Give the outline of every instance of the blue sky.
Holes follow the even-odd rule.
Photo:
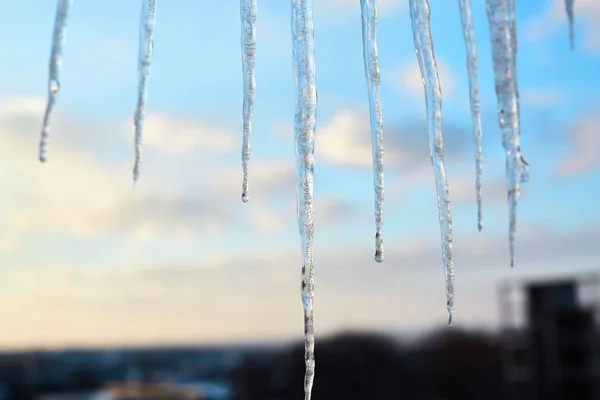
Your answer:
[[[142,171],[138,189],[132,192],[133,138],[132,116],[136,98],[139,1],[75,2],[69,21],[60,93],[50,141],[49,163],[40,166],[35,155],[45,98],[49,48],[55,10],[54,2],[0,0],[0,46],[3,50],[0,76],[0,183],[4,189],[0,204],[0,324],[4,327],[0,347],[245,340],[302,336],[302,315],[299,291],[300,249],[295,216],[294,150],[292,125],[294,92],[291,57],[289,2],[266,0],[259,3],[257,81],[250,173],[250,204],[240,202],[241,82],[239,3],[235,2],[159,2]],[[456,2],[431,0],[432,33],[442,81],[446,165],[453,202],[456,279],[456,325],[491,326],[497,325],[495,289],[500,279],[545,276],[597,270],[598,192],[600,142],[597,138],[600,83],[593,73],[600,69],[600,7],[592,0],[576,2],[576,51],[571,53],[562,1],[517,2],[519,45],[518,71],[522,108],[522,150],[532,169],[532,179],[522,190],[515,270],[509,269],[503,156],[497,120],[488,25],[483,2],[473,1],[479,67],[484,139],[484,232],[477,233],[473,157],[464,46]],[[446,317],[434,183],[427,147],[424,100],[405,0],[380,0],[379,48],[386,149],[385,263],[373,262],[373,199],[367,101],[362,57],[359,1],[325,0],[315,2],[316,67],[319,98],[315,188],[316,334],[320,335],[347,328],[404,330],[442,326]]]

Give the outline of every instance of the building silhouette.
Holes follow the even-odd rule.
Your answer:
[[[500,314],[502,330],[502,353],[503,377],[505,381],[505,399],[517,400],[521,399],[534,400],[600,400],[600,338],[599,334],[600,308],[600,275],[585,275],[580,277],[542,282],[511,283],[507,282],[500,286],[499,294]]]

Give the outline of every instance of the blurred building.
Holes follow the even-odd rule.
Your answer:
[[[503,375],[506,385],[505,398],[513,400],[525,399],[538,400],[600,400],[600,275],[586,275],[579,277],[543,282],[505,283],[500,286],[499,294],[502,331],[502,345]]]
[[[116,383],[110,384],[104,389],[96,392],[86,393],[77,393],[39,396],[39,400],[205,400],[207,399],[197,388],[185,387],[177,385],[129,382],[125,383]]]

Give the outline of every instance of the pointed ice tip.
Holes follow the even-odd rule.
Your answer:
[[[452,326],[453,318],[453,314],[450,313],[449,316],[448,323],[448,327],[451,328]]]
[[[483,227],[482,228],[482,223],[478,223],[478,231],[481,232]]]
[[[379,251],[376,251],[374,258],[377,263],[379,263],[383,262],[384,258],[383,253]]]
[[[45,163],[47,160],[47,155],[45,154],[40,154],[38,157],[38,158],[41,163]]]
[[[245,192],[243,192],[241,196],[241,200],[245,203],[247,203],[249,201],[249,197],[247,193]]]
[[[515,259],[511,258],[511,263],[510,264],[511,268],[514,268],[514,260]]]

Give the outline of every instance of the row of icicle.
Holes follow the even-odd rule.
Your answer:
[[[293,62],[297,93],[294,123],[296,150],[298,219],[302,248],[302,300],[304,311],[305,355],[306,371],[304,388],[306,400],[310,400],[315,372],[313,314],[314,280],[313,251],[313,187],[314,157],[317,98],[315,75],[313,8],[312,0],[292,0],[292,40]],[[519,94],[516,76],[517,46],[515,0],[485,0],[492,44],[495,86],[498,103],[498,118],[506,156],[509,212],[509,237],[511,266],[514,265],[514,244],[516,229],[516,210],[520,193],[520,184],[528,179],[529,169],[520,152],[520,117]],[[442,119],[442,93],[430,29],[430,11],[428,0],[409,0],[414,43],[425,91],[430,152],[435,178],[441,233],[443,262],[445,270],[447,307],[451,325],[454,305],[454,270],[452,250],[452,228],[450,198],[443,160]],[[377,262],[383,261],[383,121],[380,97],[380,82],[376,38],[378,15],[377,0],[360,0],[362,19],[363,54],[369,104],[372,147],[375,203],[376,247],[375,258]],[[243,85],[242,201],[248,202],[248,165],[250,157],[250,139],[255,87],[255,72],[257,0],[240,0]],[[482,141],[477,74],[477,59],[470,0],[458,0],[466,49],[475,154],[476,176],[475,180],[478,230],[482,230]],[[147,93],[147,81],[150,73],[157,0],[142,0],[138,67],[139,81],[137,105],[134,116],[135,138],[135,164],[133,172],[134,184],[138,180],[142,158],[142,142]],[[64,44],[66,23],[73,0],[58,0],[49,69],[49,91],[47,107],[44,115],[39,152],[39,161],[46,161],[51,115],[60,87],[60,67]],[[571,47],[574,48],[573,10],[574,0],[565,0]]]

